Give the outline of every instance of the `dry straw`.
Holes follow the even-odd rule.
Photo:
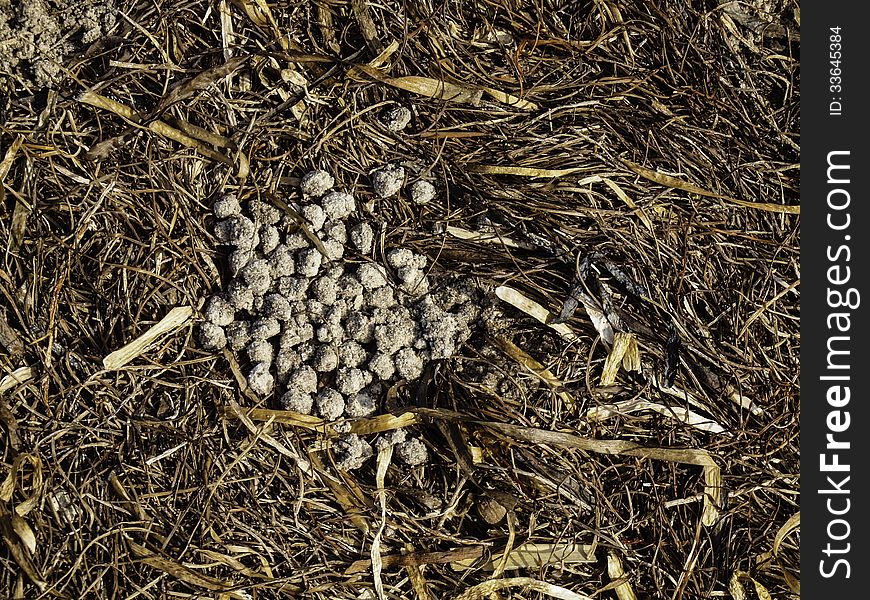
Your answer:
[[[593,598],[798,597],[799,467],[799,10],[791,0],[767,14],[750,3],[645,2],[419,2],[192,0],[129,3],[113,31],[64,65],[66,80],[52,91],[6,77],[0,99],[0,240],[0,428],[5,458],[0,473],[0,597],[421,598]],[[191,334],[196,305],[225,284],[227,258],[212,238],[209,205],[217,193],[272,202],[292,218],[302,173],[325,168],[360,199],[358,217],[377,223],[375,256],[402,246],[429,257],[432,281],[443,275],[481,290],[482,326],[457,359],[430,365],[417,387],[400,382],[384,391],[382,415],[332,424],[286,411],[246,389],[244,362],[200,350]],[[425,441],[431,462],[411,470],[381,456],[351,474],[334,465],[331,444],[345,430],[374,438],[404,428]],[[438,197],[421,207],[404,194],[376,199],[368,173],[389,162],[435,185]],[[400,104],[410,109],[413,120],[402,132],[390,132],[378,121],[381,111]],[[477,509],[482,497],[500,506],[486,521]]]

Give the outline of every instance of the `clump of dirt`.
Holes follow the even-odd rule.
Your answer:
[[[117,11],[114,0],[0,0],[0,74],[10,74],[19,77],[28,85],[43,87],[56,85],[63,77],[62,63],[108,32],[115,24]]]

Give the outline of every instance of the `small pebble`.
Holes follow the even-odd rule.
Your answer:
[[[372,174],[372,183],[375,194],[381,198],[385,198],[396,195],[401,188],[405,176],[405,172],[403,167],[396,165],[388,165],[379,169]]]
[[[370,372],[381,381],[390,381],[395,372],[395,366],[391,357],[383,352],[377,352],[369,361],[367,367]]]
[[[228,256],[228,268],[231,275],[237,276],[241,270],[251,262],[254,257],[254,251],[251,249],[236,249]]]
[[[414,254],[411,250],[404,248],[394,249],[387,252],[386,257],[387,262],[392,268],[397,269],[411,265],[414,261]]]
[[[205,307],[204,314],[206,319],[212,324],[223,327],[229,325],[235,319],[235,309],[231,303],[221,295],[215,295],[210,298]]]
[[[301,365],[301,360],[297,352],[291,348],[284,348],[279,345],[279,351],[275,358],[275,363],[276,373],[280,382],[286,386],[287,381],[290,373]]]
[[[270,371],[270,363],[261,362],[255,364],[251,369],[247,377],[248,384],[251,390],[256,394],[263,396],[269,395],[274,387],[274,378]]]
[[[355,202],[353,196],[349,193],[337,191],[332,191],[321,199],[321,204],[324,211],[329,219],[335,221],[343,220],[355,210]]]
[[[350,232],[350,241],[359,252],[367,255],[372,252],[374,245],[374,233],[372,227],[366,222],[361,222],[353,227]]]
[[[239,279],[234,279],[227,288],[227,300],[238,310],[251,311],[253,307],[254,295],[249,286]]]
[[[297,391],[303,393],[314,394],[317,390],[318,384],[317,373],[311,366],[303,365],[293,371],[288,379],[287,385],[288,389]]]
[[[328,172],[321,170],[315,170],[305,174],[301,179],[300,186],[302,192],[304,196],[309,196],[318,197],[324,194],[332,188],[334,184],[334,178]]]
[[[369,306],[376,308],[387,309],[396,305],[397,303],[394,292],[392,287],[386,286],[385,286],[372,290],[366,293],[366,300]]]
[[[301,215],[308,223],[312,232],[317,232],[322,229],[326,221],[327,216],[322,207],[316,204],[309,204],[304,206],[300,212]]]
[[[225,332],[227,340],[227,345],[231,350],[238,351],[245,347],[251,339],[250,332],[250,323],[247,321],[234,321],[225,327]]]
[[[412,467],[418,466],[424,464],[428,459],[428,453],[426,447],[423,442],[416,438],[411,438],[395,446],[394,452],[398,460]]]
[[[341,220],[336,222],[327,222],[324,226],[322,233],[326,233],[326,239],[332,240],[344,245],[346,244],[348,237],[346,226]]]
[[[290,411],[310,415],[312,411],[314,403],[314,398],[312,394],[298,391],[294,389],[289,389],[281,398],[281,403],[284,409]]]
[[[329,372],[333,371],[338,367],[339,359],[338,354],[335,350],[332,345],[326,344],[318,347],[315,352],[312,364],[313,368],[319,372]]]
[[[401,348],[395,355],[393,360],[398,374],[409,381],[413,381],[417,379],[421,376],[423,369],[423,362],[419,356],[410,348]]]
[[[264,224],[259,228],[260,248],[263,254],[270,254],[280,243],[280,235],[276,227]]]
[[[436,194],[435,188],[429,181],[419,180],[410,186],[410,199],[416,204],[423,205],[427,204],[433,200]]]
[[[336,390],[329,388],[323,388],[317,395],[315,400],[320,416],[327,421],[333,421],[339,419],[345,411],[345,403],[343,395]]]
[[[292,317],[292,310],[289,301],[282,295],[275,293],[265,295],[261,313],[279,321],[289,321]]]
[[[240,270],[239,274],[242,279],[249,287],[255,296],[260,296],[267,292],[271,286],[271,273],[270,266],[267,260],[261,259],[257,259],[252,261]]]
[[[343,243],[333,239],[327,239],[323,241],[323,246],[326,252],[326,258],[332,261],[339,261],[343,256],[345,247]]]
[[[220,240],[230,245],[246,249],[251,249],[255,247],[258,241],[256,233],[256,227],[253,221],[241,215],[234,215],[215,224],[214,234]]]
[[[366,361],[367,353],[363,346],[356,342],[351,340],[346,340],[339,346],[338,355],[340,364],[344,367],[358,367]]]
[[[253,363],[266,363],[271,364],[274,357],[274,349],[272,345],[269,341],[255,338],[254,340],[250,342],[246,349],[249,360]]]
[[[377,408],[376,403],[372,395],[366,392],[362,391],[351,396],[346,404],[345,411],[348,416],[352,418],[359,418],[366,417],[373,414]]]
[[[283,216],[283,211],[266,202],[259,200],[250,200],[247,205],[248,210],[256,222],[262,225],[274,225],[280,222]]]
[[[332,306],[336,302],[338,295],[338,282],[328,277],[320,277],[311,284],[309,290],[320,303],[327,306]]]
[[[362,371],[357,368],[342,368],[337,371],[335,378],[335,385],[338,391],[347,396],[355,394],[363,389],[367,384],[366,379]]]
[[[370,444],[356,434],[348,434],[335,441],[332,448],[335,458],[337,467],[344,470],[354,470],[360,468],[373,454],[373,450]]]
[[[291,277],[288,276],[279,278],[278,285],[278,292],[290,302],[300,301],[304,299],[309,283],[308,279],[301,277]]]
[[[302,232],[296,232],[285,236],[284,245],[291,250],[299,250],[309,248],[311,244],[308,238]]]
[[[277,319],[270,317],[262,317],[253,322],[251,329],[251,337],[256,340],[267,340],[273,338],[281,333],[281,324]]]
[[[214,216],[219,219],[225,219],[232,216],[241,214],[241,206],[235,194],[229,193],[220,197],[214,202],[212,207]]]
[[[387,280],[385,270],[381,265],[374,263],[362,263],[357,269],[357,278],[366,290],[372,290],[383,286],[387,284]]]
[[[346,319],[344,325],[346,335],[351,339],[361,344],[365,344],[372,341],[374,328],[370,320],[366,315],[359,313],[351,313]]]
[[[411,111],[407,108],[398,104],[389,108],[383,112],[380,119],[383,125],[389,130],[393,132],[398,132],[406,128],[411,121],[412,115]]]
[[[315,277],[319,273],[322,261],[322,256],[316,248],[310,248],[312,249],[302,250],[297,254],[297,261],[296,270],[299,275],[310,278]]]
[[[210,322],[205,322],[200,325],[199,332],[199,339],[200,345],[203,349],[215,351],[223,349],[227,344],[227,339],[223,328]]]

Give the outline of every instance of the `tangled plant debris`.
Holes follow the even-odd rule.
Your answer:
[[[58,83],[63,76],[63,62],[103,36],[115,25],[117,14],[114,0],[0,0],[0,73],[12,73],[37,86],[50,86]]]
[[[124,15],[89,47],[82,28],[63,32],[43,53],[78,48],[64,64],[62,88],[38,89],[32,60],[19,54],[22,6],[85,7],[88,0],[0,0],[0,118],[5,216],[0,237],[8,241],[0,287],[4,471],[14,528],[5,536],[0,598],[127,596],[307,597],[314,599],[507,596],[770,597],[796,600],[800,549],[800,83],[798,2],[550,2],[540,10],[490,2],[366,3],[338,0],[298,3],[199,0],[113,3]],[[428,256],[429,295],[440,308],[455,313],[442,293],[446,277],[470,282],[486,291],[476,334],[412,385],[368,385],[352,396],[335,387],[335,371],[375,364],[372,307],[394,306],[405,293],[385,254],[398,247]],[[344,317],[361,341],[341,343],[336,353],[317,347],[318,324],[294,325],[301,341],[279,354],[280,337],[255,341],[270,323],[254,328],[255,320],[293,321],[298,301],[321,311],[332,287],[317,288],[297,271],[299,254],[323,248],[305,261],[318,277],[341,262],[337,298],[363,296],[365,303]],[[203,336],[224,351],[201,351],[185,328],[166,334],[122,369],[105,371],[105,360],[212,293],[228,294],[234,320],[226,326],[202,323]],[[352,191],[358,207],[333,234],[323,196],[304,199],[299,180],[314,159],[339,181],[338,189]],[[256,399],[248,389],[234,411],[238,392],[225,384],[270,357],[273,393]],[[242,214],[254,223],[257,245],[222,243],[215,257],[214,222]],[[366,174],[373,161],[403,165],[405,186],[386,200],[374,195]],[[315,398],[326,387],[344,400],[342,418],[321,428],[319,418],[273,410],[299,402],[299,412],[318,414]],[[717,485],[708,469],[638,454],[647,451],[706,451],[721,468]],[[254,259],[288,274],[257,297],[239,271]],[[430,460],[424,468],[405,468],[396,445],[416,436]],[[297,228],[305,204],[319,204],[326,218],[322,234]],[[399,105],[413,106],[411,123],[392,132],[381,112]],[[365,289],[357,271],[363,265],[379,265],[388,284]],[[379,484],[363,441],[394,461]],[[530,312],[494,293],[507,287],[546,312]],[[438,190],[428,204],[418,204],[412,186],[427,180]],[[214,190],[237,191],[213,219]],[[631,447],[630,455],[590,452],[587,444]],[[395,355],[378,357],[389,381],[397,381]],[[623,369],[636,342],[642,371]],[[292,206],[258,203],[267,189]],[[348,426],[358,440],[322,435]],[[427,407],[415,414],[398,414],[408,403]],[[366,193],[342,186],[366,178]],[[604,339],[603,325],[612,321],[614,345]],[[361,460],[362,472],[334,472]],[[646,291],[625,286],[620,270]]]
[[[257,199],[242,204],[234,194],[220,195],[213,204],[215,238],[230,249],[227,268],[231,278],[225,289],[206,300],[203,312],[205,319],[198,332],[201,347],[215,351],[226,347],[238,354],[242,364],[247,364],[247,383],[251,391],[262,397],[275,396],[286,410],[319,416],[327,421],[375,415],[385,388],[399,381],[413,382],[421,377],[428,362],[452,357],[469,337],[479,313],[472,290],[455,287],[432,294],[427,258],[404,247],[387,250],[384,264],[375,259],[374,230],[365,219],[354,222],[355,200],[349,192],[333,190],[334,180],[326,171],[305,173],[300,182],[303,201],[297,208],[305,224]],[[359,468],[372,453],[369,443],[356,436],[341,437],[335,451],[339,467]],[[402,167],[386,166],[373,175],[374,192],[383,196],[398,193],[405,175]],[[403,438],[395,443],[397,459],[412,466],[424,463],[427,455],[424,443],[414,438]],[[319,240],[321,248],[316,247],[302,228]]]

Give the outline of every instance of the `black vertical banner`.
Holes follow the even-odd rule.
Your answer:
[[[860,13],[863,3],[841,2],[801,3],[801,493],[801,593],[806,598],[865,598],[870,541],[867,525],[868,495],[866,483],[870,475],[870,421],[867,398],[870,387],[870,371],[864,362],[870,354],[870,338],[867,333],[867,311],[870,306],[870,290],[867,285],[870,260],[870,213],[867,209],[870,168],[868,164],[865,81],[870,38]]]

